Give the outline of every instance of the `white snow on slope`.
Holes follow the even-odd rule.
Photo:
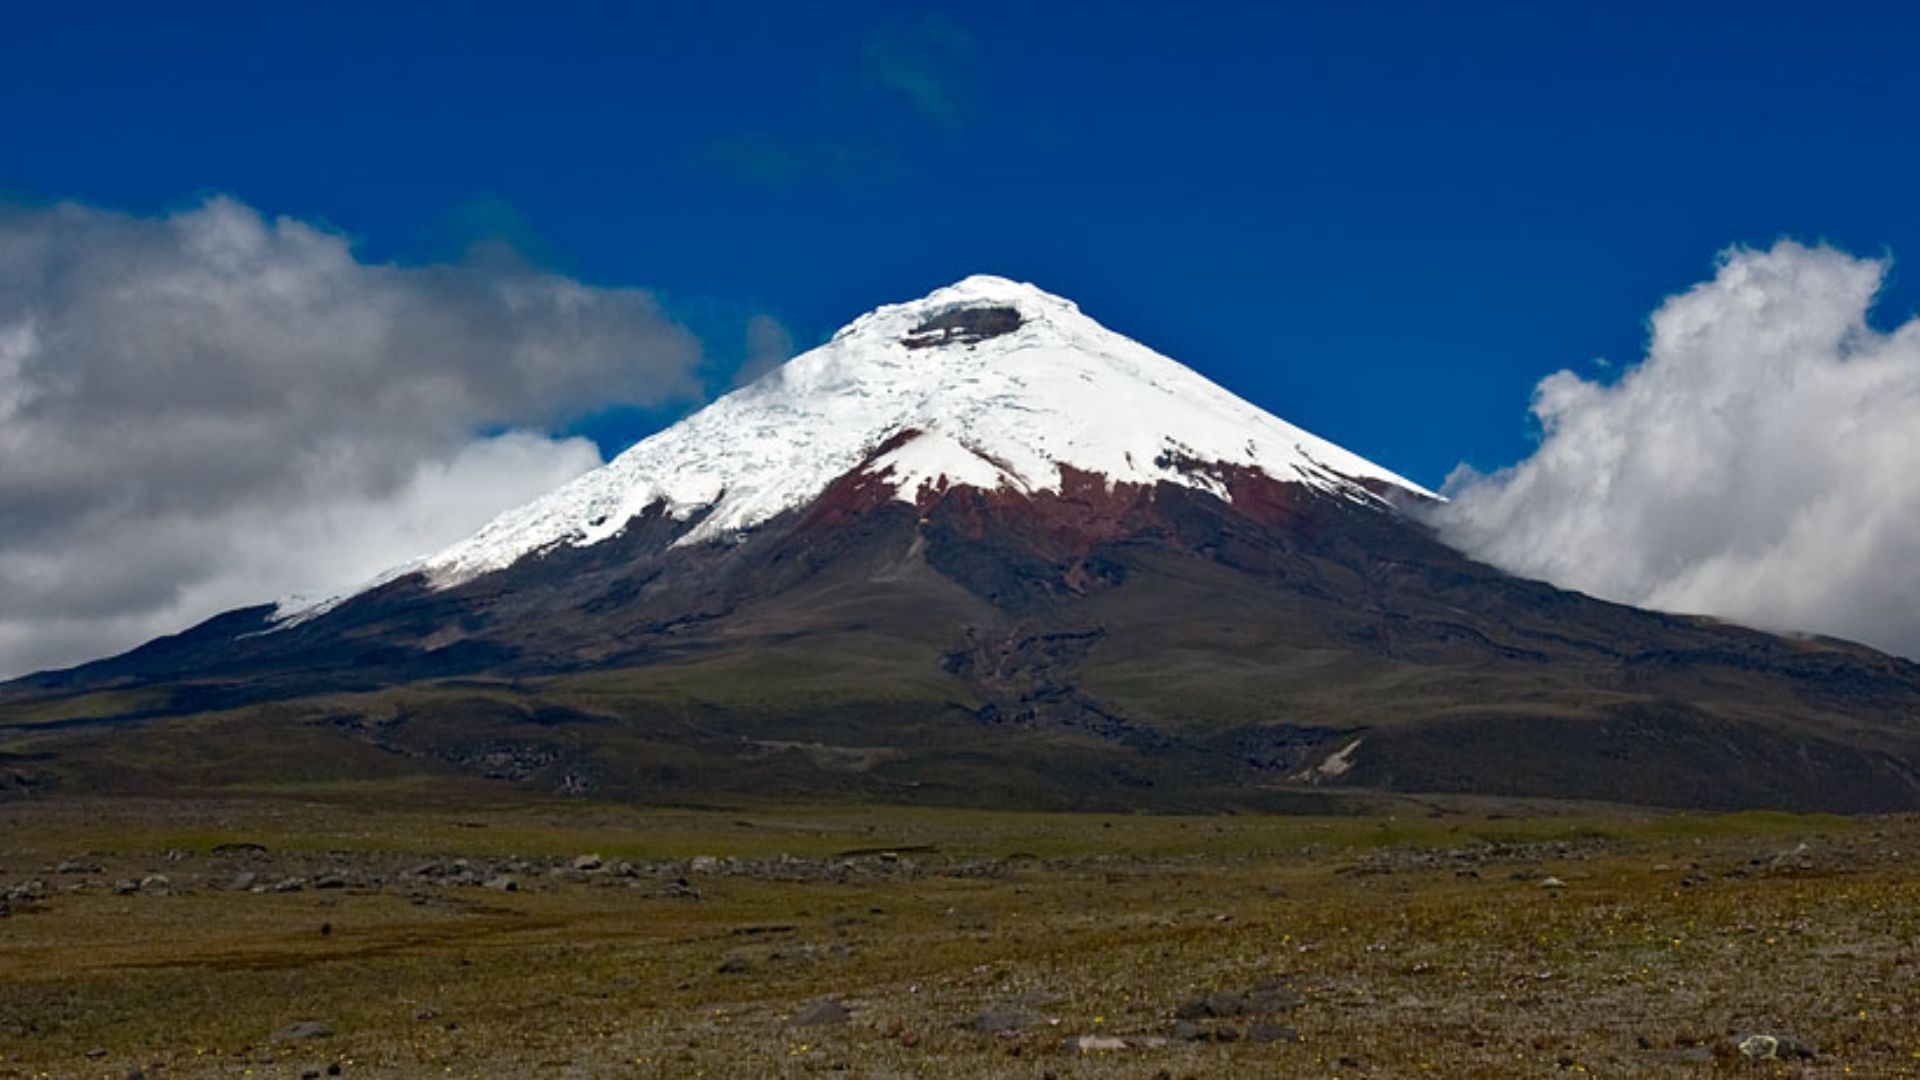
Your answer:
[[[524,555],[560,544],[589,545],[616,535],[632,517],[658,501],[682,521],[711,506],[711,511],[680,543],[726,542],[783,512],[806,504],[896,434],[910,428],[923,433],[869,465],[911,502],[923,483],[1058,491],[1061,464],[1103,475],[1111,482],[1172,482],[1221,492],[1209,478],[1155,464],[1163,455],[1259,468],[1276,479],[1295,480],[1359,502],[1377,498],[1353,480],[1381,481],[1425,496],[1431,492],[1247,403],[1173,360],[1100,326],[1070,302],[1032,286],[990,276],[974,276],[911,303],[883,307],[848,324],[827,343],[719,400],[543,498],[502,515],[474,536],[418,563],[440,587],[506,567]],[[902,340],[931,316],[956,307],[1015,307],[1024,320],[1017,330],[974,343],[909,349]]]

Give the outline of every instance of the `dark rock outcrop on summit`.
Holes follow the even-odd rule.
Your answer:
[[[950,309],[933,315],[916,325],[902,342],[909,348],[916,349],[952,344],[973,344],[1017,330],[1024,322],[1017,308],[1001,306],[964,306]]]

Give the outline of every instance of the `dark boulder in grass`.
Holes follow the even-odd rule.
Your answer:
[[[851,1016],[850,1010],[838,1001],[824,998],[812,1002],[804,1006],[793,1015],[790,1022],[793,1026],[804,1027],[834,1026],[847,1023]]]

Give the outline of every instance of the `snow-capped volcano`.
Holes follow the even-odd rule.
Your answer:
[[[1605,603],[1473,563],[1393,504],[1419,487],[1249,405],[1184,367],[1096,324],[1063,299],[999,278],[971,278],[920,300],[871,312],[813,350],[454,547],[341,599],[290,615],[269,605],[235,610],[121,656],[0,686],[0,722],[33,729],[35,757],[0,755],[0,796],[26,760],[52,762],[43,783],[178,785],[172,772],[139,776],[129,762],[204,762],[208,732],[233,733],[248,777],[260,782],[459,773],[541,792],[672,802],[807,797],[1063,809],[1313,808],[1337,788],[1561,798],[1693,807],[1913,811],[1920,799],[1920,667],[1844,643],[1796,640]],[[119,737],[156,748],[120,754]]]
[[[439,587],[456,584],[557,545],[589,546],[618,534],[634,516],[655,505],[677,520],[700,519],[676,543],[726,542],[817,497],[838,478],[859,469],[906,501],[960,486],[1024,494],[1059,490],[1069,469],[1111,485],[1173,483],[1231,498],[1218,469],[1248,469],[1351,500],[1375,503],[1389,489],[1430,497],[1420,486],[1245,402],[1186,367],[1098,324],[1065,299],[1003,278],[976,275],[912,302],[882,307],[848,324],[827,343],[721,399],[542,499],[504,514],[471,538],[426,559],[419,567]]]

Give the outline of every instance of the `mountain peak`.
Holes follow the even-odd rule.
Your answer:
[[[783,513],[802,508],[842,477],[861,470],[906,502],[958,485],[1031,494],[1059,490],[1070,473],[1107,485],[1174,483],[1231,499],[1224,475],[1244,469],[1356,502],[1380,504],[1383,489],[1428,496],[1423,488],[1241,400],[1190,369],[1096,323],[1068,300],[1005,278],[977,274],[907,303],[883,306],[851,322],[830,340],[636,446],[543,499],[503,515],[473,537],[426,560],[422,567],[438,583],[454,584],[558,545],[588,546],[616,535],[635,517],[654,508],[691,525],[677,543],[728,543]]]
[[[833,342],[854,339],[875,342],[895,341],[915,349],[954,344],[970,345],[1026,327],[1055,327],[1072,320],[1088,322],[1074,303],[1030,284],[992,275],[972,275],[914,301],[884,306],[854,320],[834,335]]]
[[[1077,313],[1078,307],[1071,301],[1046,291],[1033,284],[990,274],[975,274],[935,290],[919,300],[890,306],[903,309],[936,308],[952,305],[987,304],[1005,304],[1022,308],[1048,306]]]

